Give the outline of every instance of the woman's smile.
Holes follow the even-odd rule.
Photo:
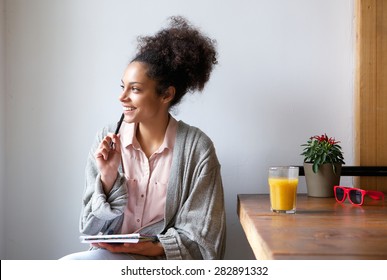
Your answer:
[[[137,107],[129,106],[123,106],[124,113],[127,112],[131,112],[135,110],[136,108]]]

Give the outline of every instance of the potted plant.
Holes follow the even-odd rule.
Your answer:
[[[304,169],[308,195],[316,197],[334,197],[333,187],[340,184],[340,180],[341,168],[342,164],[345,164],[342,149],[339,144],[340,142],[331,137],[328,137],[326,133],[322,135],[310,137],[306,144],[300,145],[304,147],[302,154],[304,157]]]

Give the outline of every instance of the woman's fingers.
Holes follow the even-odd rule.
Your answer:
[[[109,154],[112,148],[111,145],[111,143],[117,143],[117,139],[113,139],[118,137],[115,135],[107,135],[102,141],[96,151],[95,156],[96,158],[100,158],[102,157],[105,161],[109,158]],[[113,145],[116,146],[116,145],[117,144]],[[117,149],[118,148],[114,149],[117,150]],[[118,141],[119,143],[119,138]],[[120,149],[120,144],[119,147]]]
[[[113,143],[113,148],[116,152],[120,152],[121,150],[121,146],[120,137],[119,133],[118,135],[112,134],[111,139],[111,143]]]

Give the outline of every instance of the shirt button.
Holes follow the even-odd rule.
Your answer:
[[[140,221],[140,219],[137,219],[138,224]]]
[[[141,197],[142,198],[145,196],[142,194]]]

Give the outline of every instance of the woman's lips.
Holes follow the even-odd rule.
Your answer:
[[[131,112],[135,110],[136,108],[137,107],[129,106],[124,106],[123,108],[124,112]]]

